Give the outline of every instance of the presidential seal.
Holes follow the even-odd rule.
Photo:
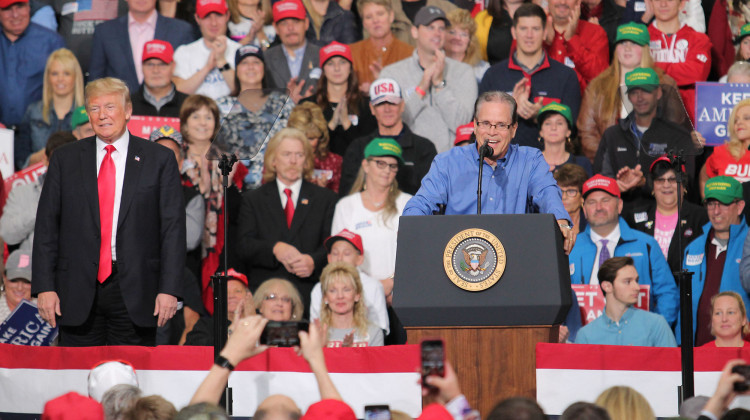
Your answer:
[[[498,238],[488,231],[481,229],[467,229],[455,235],[447,244],[444,253],[444,268],[450,280],[458,287],[468,291],[483,291],[497,283],[502,275],[506,265],[506,256],[504,248]]]

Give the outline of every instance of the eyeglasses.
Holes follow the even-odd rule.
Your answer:
[[[372,161],[376,163],[378,169],[379,169],[383,170],[387,168],[391,171],[393,172],[397,172],[399,167],[398,163],[394,163],[390,164],[388,162],[381,160],[376,159],[372,159]]]
[[[706,201],[705,205],[707,209],[712,210],[716,209],[717,207],[721,209],[726,209],[730,206],[738,202],[738,200],[733,200],[731,203],[727,204],[721,203],[721,202],[717,200],[714,200],[710,201]]]
[[[286,304],[290,304],[292,303],[292,299],[290,297],[286,296],[280,296],[272,293],[272,294],[267,295],[264,299],[264,300],[271,301],[282,300],[280,301]]]
[[[577,189],[576,188],[564,189],[561,188],[562,194],[568,197],[573,198],[577,197],[580,193],[581,192]]]
[[[657,185],[674,185],[677,183],[677,179],[675,177],[671,177],[669,178],[658,178],[654,179],[654,184]]]
[[[477,121],[478,127],[485,130],[496,129],[502,132],[507,131],[514,125],[512,124],[502,123],[502,122],[494,124],[488,121]]]

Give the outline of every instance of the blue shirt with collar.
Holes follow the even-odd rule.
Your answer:
[[[596,319],[579,330],[575,344],[591,344],[614,345],[660,347],[676,347],[675,337],[663,316],[635,308],[629,307],[617,323],[607,316],[606,311]]]
[[[505,156],[498,160],[495,169],[484,160],[482,183],[482,214],[493,214],[552,213],[557,220],[571,220],[562,203],[561,192],[549,169],[549,165],[538,149],[511,144]],[[446,204],[445,214],[451,215],[462,214],[476,214],[478,168],[479,156],[476,143],[460,147],[455,147],[436,156],[428,173],[422,180],[421,187],[406,205],[403,215],[431,215],[438,210],[438,204]]]

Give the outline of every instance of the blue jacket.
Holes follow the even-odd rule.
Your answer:
[[[743,251],[743,247],[748,231],[744,216],[739,224],[730,226],[730,235],[726,257],[719,289],[719,292],[728,291],[735,291],[742,297],[746,308],[750,307],[750,299],[741,282],[739,269]],[[703,234],[692,241],[686,248],[682,267],[694,273],[692,277],[692,315],[693,321],[692,326],[694,338],[696,330],[698,305],[705,285],[706,273],[706,261],[705,256],[708,234],[712,227],[710,222],[703,226]],[[681,337],[680,332],[680,325],[679,318],[676,330],[679,345]]]
[[[617,257],[630,256],[634,261],[639,277],[639,283],[650,285],[650,293],[651,311],[661,314],[670,325],[674,325],[677,318],[679,303],[679,291],[665,259],[658,244],[654,238],[644,233],[630,228],[623,218],[619,218],[620,238],[613,256]],[[571,284],[589,284],[597,249],[591,238],[591,227],[587,226],[585,231],[578,234],[575,245],[569,256]]]

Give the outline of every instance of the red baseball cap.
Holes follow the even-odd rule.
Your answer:
[[[319,61],[321,68],[327,60],[336,56],[342,57],[352,63],[353,59],[351,51],[349,46],[336,41],[332,41],[331,43],[322,48],[319,53]]]
[[[653,161],[649,168],[649,172],[653,172],[654,167],[657,163],[658,162],[665,162],[670,164],[671,166],[672,162],[667,156],[662,156]],[[683,173],[686,172],[685,167],[685,165],[681,165],[681,169]]]
[[[356,420],[357,418],[351,407],[342,401],[331,399],[325,399],[311,405],[300,419],[305,420]]]
[[[239,272],[232,268],[228,269],[228,274],[225,275],[228,277],[227,281],[228,280],[236,280],[241,282],[245,284],[246,287],[249,287],[249,284],[247,276]],[[225,276],[224,272],[220,273]]]
[[[331,236],[325,240],[324,245],[329,253],[333,245],[337,240],[344,240],[350,243],[362,254],[364,253],[363,244],[361,236],[346,229],[345,229],[335,235]]]
[[[104,413],[102,405],[90,397],[85,397],[75,392],[70,392],[47,402],[44,407],[44,411],[42,415],[42,420],[104,420]]]
[[[600,174],[597,174],[587,180],[583,185],[583,189],[582,193],[584,198],[591,192],[598,190],[603,191],[611,195],[620,198],[620,191],[616,181],[612,178],[606,177]]]
[[[165,41],[155,39],[148,42],[144,45],[142,57],[142,62],[152,58],[156,58],[169,65],[173,60],[173,48],[170,43]]]
[[[196,7],[196,13],[199,18],[203,18],[210,13],[214,12],[222,15],[226,14],[228,10],[225,0],[197,0]]]
[[[27,3],[30,1],[28,0],[0,0],[0,9],[4,9],[9,7],[14,4],[19,3]]]
[[[471,122],[464,125],[457,127],[456,132],[456,137],[454,142],[454,146],[463,141],[470,141],[471,136],[474,132],[474,124],[475,123]]]
[[[273,6],[273,22],[276,23],[284,19],[291,18],[302,20],[306,19],[306,12],[302,3],[298,0],[283,0],[275,3]]]

